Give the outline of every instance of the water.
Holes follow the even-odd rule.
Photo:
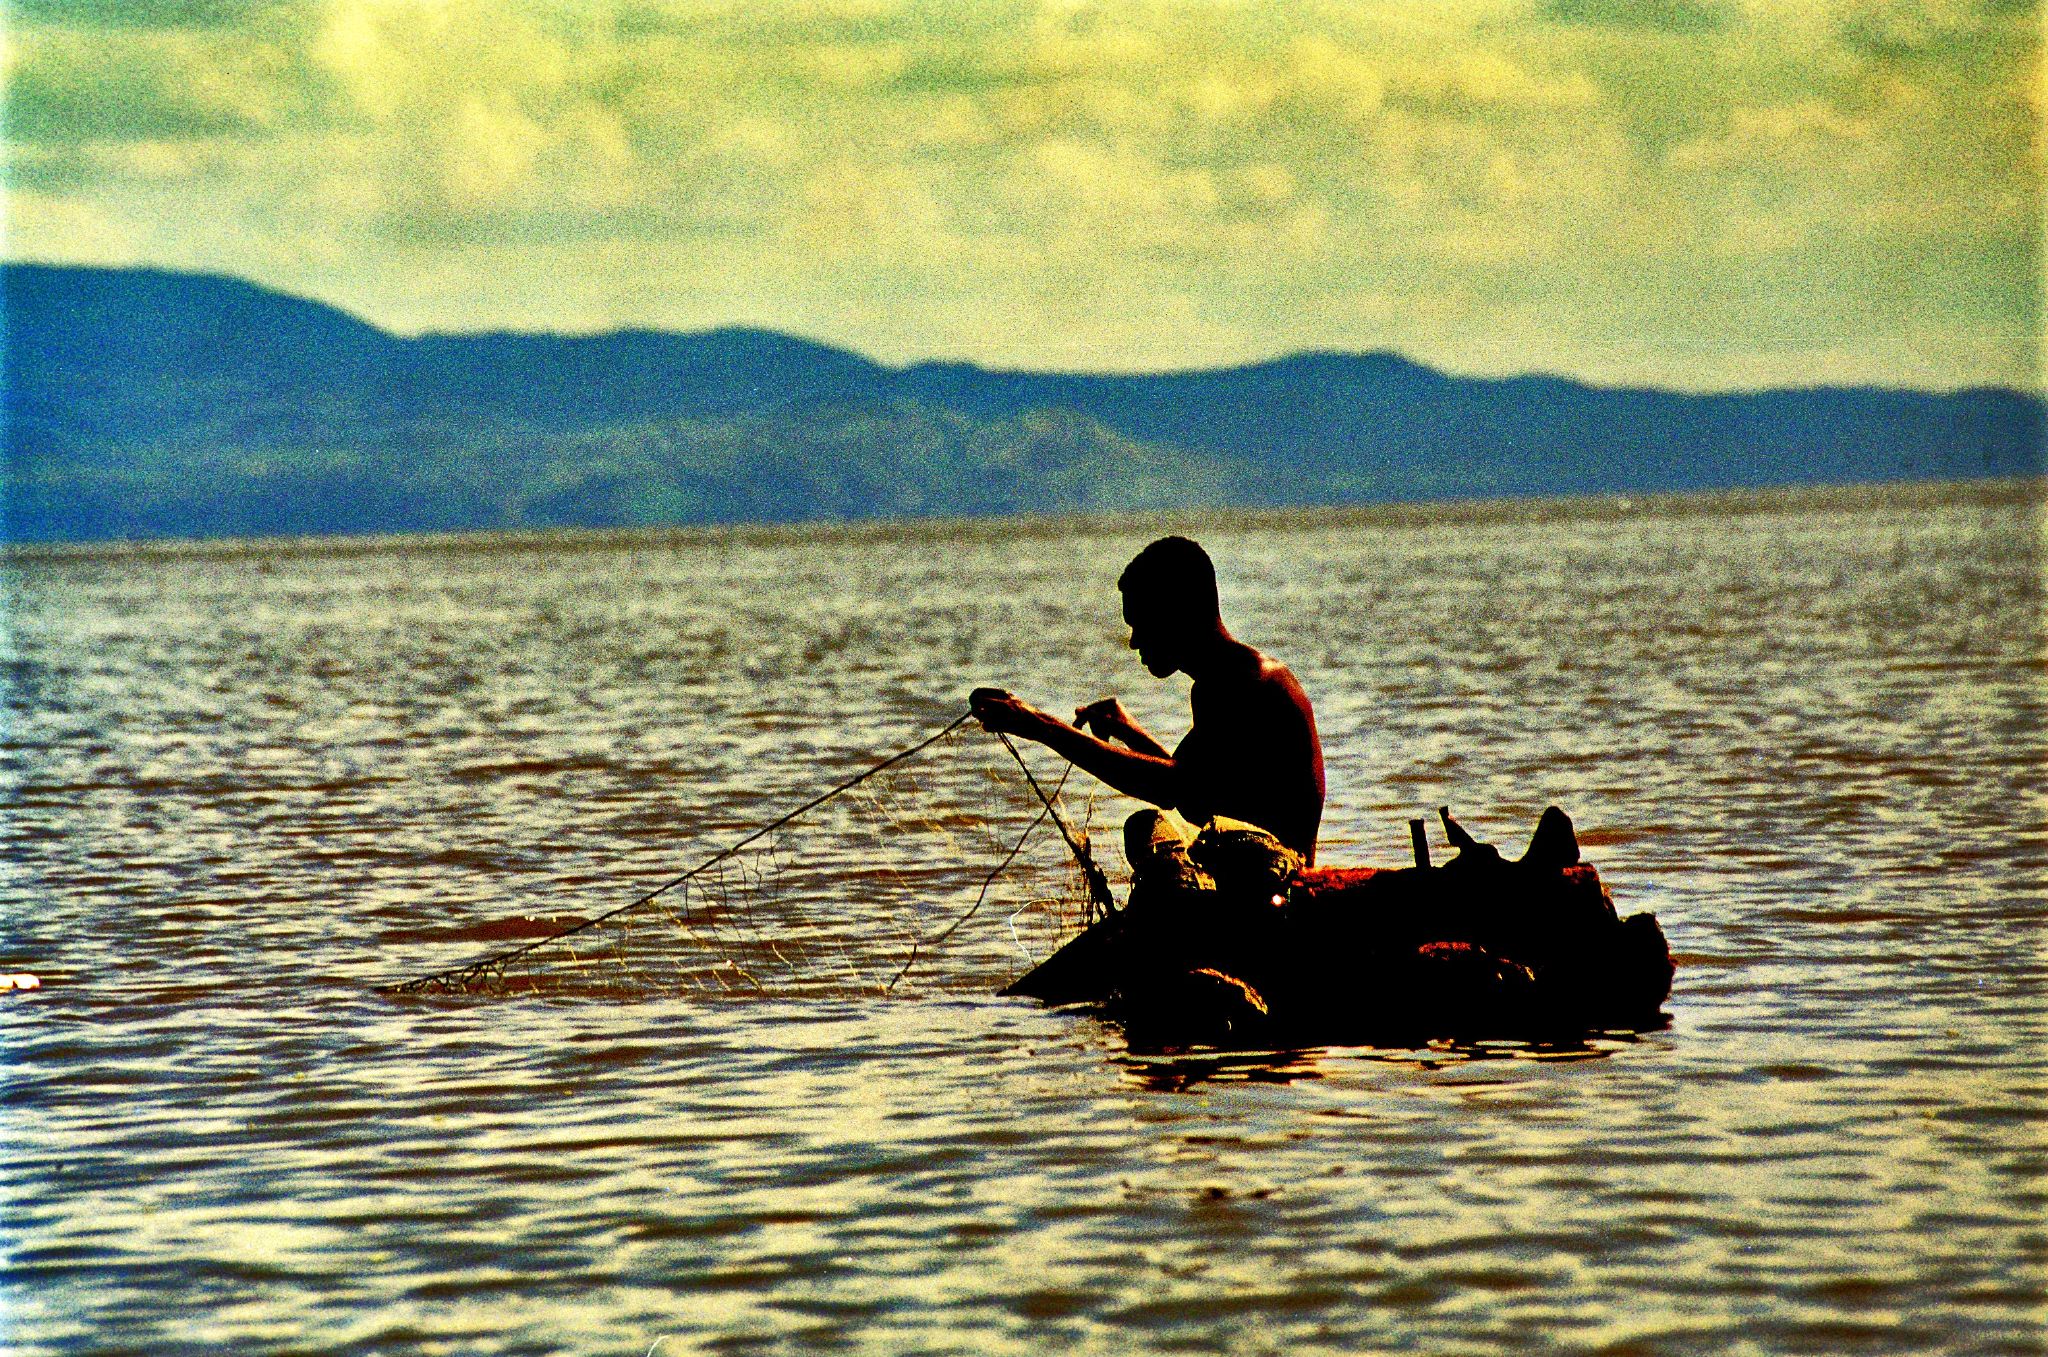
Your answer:
[[[873,996],[929,921],[874,904],[855,816],[792,839],[825,878],[812,925],[841,961],[730,989],[389,999],[369,986],[470,955],[509,920],[586,915],[656,882],[824,782],[945,722],[973,683],[1000,682],[1051,706],[1118,692],[1157,731],[1184,727],[1184,689],[1150,681],[1121,647],[1114,576],[1159,523],[1093,522],[229,548],[17,557],[9,563],[0,970],[36,972],[43,989],[0,995],[0,1341],[11,1351],[603,1352],[782,1351],[2040,1352],[2048,1336],[2043,899],[2048,874],[2041,486],[2033,485],[1189,519],[1223,566],[1226,616],[1297,670],[1318,706],[1331,774],[1323,860],[1401,862],[1408,818],[1442,802],[1513,852],[1547,801],[1567,806],[1623,910],[1654,909],[1680,958],[1668,1029],[1565,1051],[1448,1048],[1142,1056],[1097,1021],[988,995],[1024,958],[995,908],[888,997]],[[979,736],[933,750],[926,823],[1022,814],[984,775],[1004,762]]]

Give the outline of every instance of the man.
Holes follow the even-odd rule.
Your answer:
[[[1171,535],[1148,544],[1130,563],[1118,581],[1131,648],[1156,678],[1184,671],[1192,678],[1192,727],[1173,752],[1135,723],[1119,701],[1112,697],[1078,708],[1072,726],[999,689],[975,689],[970,706],[986,728],[1037,741],[1125,794],[1175,811],[1196,826],[1221,816],[1260,826],[1311,864],[1325,795],[1323,763],[1311,705],[1288,668],[1231,636],[1220,615],[1215,570],[1206,552],[1191,539]]]

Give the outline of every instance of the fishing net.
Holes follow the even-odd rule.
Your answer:
[[[417,975],[385,987],[393,993],[523,993],[568,996],[992,993],[1036,964],[1085,927],[1099,907],[1067,838],[1089,846],[1099,810],[1068,783],[1066,765],[1040,750],[1010,748],[970,724],[958,722],[876,767],[828,770],[852,783],[762,818],[763,827],[694,847],[675,877],[578,915],[486,921],[484,932],[437,945]],[[1114,871],[1122,856],[1105,845],[1094,857]],[[1036,789],[1018,761],[1032,765]]]

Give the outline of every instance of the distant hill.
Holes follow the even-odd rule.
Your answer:
[[[2040,398],[1995,388],[1947,394],[1837,387],[1712,395],[1595,387],[1555,377],[1456,379],[1392,354],[1304,354],[1232,369],[1112,376],[1005,372],[946,362],[891,368],[825,345],[755,329],[689,333],[390,335],[332,308],[221,276],[8,264],[0,274],[5,346],[5,538],[16,541],[760,521],[1614,492],[2042,474],[2048,415]]]

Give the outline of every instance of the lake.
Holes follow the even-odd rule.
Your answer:
[[[0,993],[0,1345],[12,1352],[656,1353],[789,1351],[2027,1353],[2048,1343],[2047,694],[2041,482],[1115,519],[18,551],[7,558],[0,971],[36,974],[40,989]],[[1316,704],[1329,767],[1323,862],[1405,863],[1408,819],[1441,804],[1513,855],[1547,803],[1565,806],[1623,913],[1654,910],[1679,962],[1667,1027],[1564,1045],[1143,1053],[1099,1020],[992,993],[1076,924],[1066,850],[1045,825],[974,901],[1038,808],[1002,746],[969,727],[650,904],[523,959],[487,990],[395,996],[379,989],[631,902],[845,776],[944,727],[973,685],[996,682],[1057,711],[1112,692],[1169,738],[1185,728],[1185,681],[1154,682],[1124,648],[1114,579],[1136,547],[1166,529],[1193,531],[1217,559],[1232,628],[1294,667]],[[1060,800],[1111,858],[1126,803],[1073,774]]]

